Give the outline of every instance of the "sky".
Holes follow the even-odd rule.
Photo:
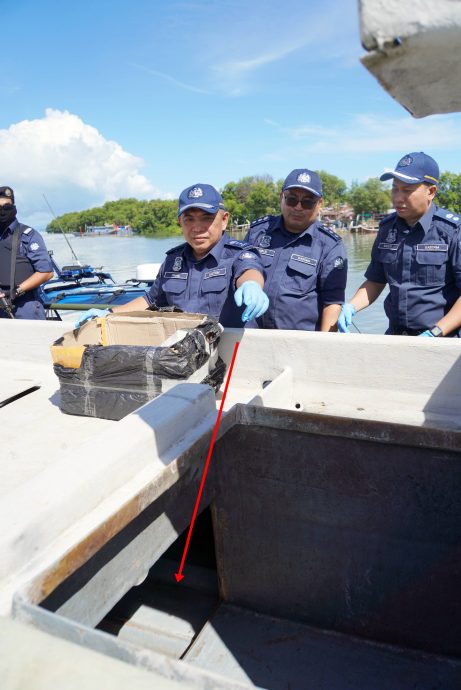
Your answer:
[[[0,185],[11,185],[15,191],[19,219],[42,230],[52,218],[44,196],[56,214],[102,205],[106,201],[123,197],[175,199],[183,188],[201,181],[219,187],[248,175],[271,175],[275,180],[283,178],[294,168],[323,169],[345,180],[362,182],[395,165],[404,153],[422,149],[438,160],[441,170],[461,171],[461,113],[415,119],[388,95],[359,62],[364,52],[360,42],[357,0],[293,0],[286,4],[272,0],[123,0],[82,0],[66,3],[61,0],[0,0],[2,21],[0,111]]]

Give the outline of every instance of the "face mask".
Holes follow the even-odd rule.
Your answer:
[[[5,230],[14,220],[16,218],[17,212],[16,206],[12,204],[6,204],[1,206],[0,207],[0,231]]]

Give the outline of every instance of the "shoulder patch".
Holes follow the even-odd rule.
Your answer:
[[[434,213],[433,217],[439,218],[448,222],[454,226],[458,226],[461,222],[461,214],[455,213],[445,209],[437,207]]]
[[[243,241],[232,239],[225,241],[225,246],[229,246],[236,247],[242,249],[246,247],[250,246],[249,243]]]
[[[167,256],[168,255],[182,252],[185,248],[187,244],[188,243],[183,243],[181,244],[176,246],[166,251]]]
[[[262,217],[258,218],[250,223],[250,227],[252,228],[258,225],[263,223],[267,223],[269,221],[274,217],[270,215],[267,215]]]
[[[397,212],[391,212],[393,213],[387,215],[380,221],[379,226],[380,228],[384,226],[390,222],[394,222],[397,216]]]
[[[320,230],[329,236],[336,241],[340,241],[342,239],[339,235],[329,228],[319,223],[318,228]]]

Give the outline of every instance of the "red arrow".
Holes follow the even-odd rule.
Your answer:
[[[226,397],[228,388],[232,374],[237,352],[240,342],[236,342],[223,395],[208,452],[197,497],[194,508],[180,565],[179,570],[175,575],[176,581],[179,582],[185,577],[182,573],[184,566],[186,557],[200,502],[214,445],[221,419],[222,412]]]

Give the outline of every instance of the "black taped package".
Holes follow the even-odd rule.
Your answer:
[[[208,384],[217,392],[224,378],[226,366],[217,354],[217,349],[221,328],[216,320],[209,318],[203,323],[187,331],[186,335],[172,345],[158,346],[114,345],[89,345],[85,348],[80,367],[73,368],[54,363],[54,370],[60,381],[60,409],[67,414],[88,416],[114,420],[119,420],[179,382],[195,382]]]

